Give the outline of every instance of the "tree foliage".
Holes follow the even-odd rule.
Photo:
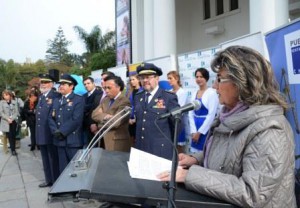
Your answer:
[[[49,39],[48,42],[48,48],[46,52],[49,55],[46,55],[46,58],[48,62],[52,63],[56,63],[63,64],[69,66],[71,63],[68,55],[69,55],[68,47],[71,43],[71,42],[67,40],[61,27],[59,27],[58,32],[57,30],[56,36],[53,40]]]

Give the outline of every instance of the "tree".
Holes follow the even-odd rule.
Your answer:
[[[69,52],[67,48],[71,43],[71,42],[66,39],[63,31],[61,27],[59,27],[59,28],[54,39],[55,40],[48,40],[48,50],[45,52],[49,55],[46,55],[46,58],[48,62],[53,63],[64,64],[70,66],[69,58],[68,54]]]
[[[85,66],[83,65],[85,67],[88,65],[91,70],[93,70],[101,68],[105,69],[109,67],[112,67],[116,65],[116,59],[115,55],[111,55],[116,53],[115,46],[115,32],[113,31],[109,32],[102,36],[102,32],[100,28],[96,24],[90,33],[88,33],[82,28],[78,26],[74,26],[74,30],[78,33],[80,39],[84,42],[87,52],[82,55],[82,60],[85,60]],[[105,57],[103,57],[99,54],[105,55]],[[98,58],[101,59],[102,60],[97,60]],[[95,55],[97,58],[94,58]]]

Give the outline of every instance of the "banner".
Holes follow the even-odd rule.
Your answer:
[[[285,94],[288,102],[290,104],[291,108],[286,112],[286,116],[290,123],[294,132],[296,148],[296,154],[300,154],[300,129],[299,125],[300,113],[300,84],[300,70],[299,72],[300,64],[300,20],[297,20],[283,27],[274,30],[266,34],[265,39],[269,53],[270,61],[274,70],[278,83],[279,83],[281,92]],[[300,161],[297,161],[297,165],[299,168]]]

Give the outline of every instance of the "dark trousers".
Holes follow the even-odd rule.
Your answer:
[[[81,149],[81,147],[65,147],[57,146],[58,153],[59,165],[59,170],[60,174],[62,173],[65,168],[75,155],[77,152],[77,151]]]
[[[58,177],[59,176],[59,172],[58,155],[56,146],[55,146],[52,144],[48,144],[46,145],[39,145],[42,158],[43,165],[45,177],[45,182],[48,183],[54,183]]]
[[[30,132],[31,146],[33,148],[35,148],[36,144],[36,140],[35,129],[36,129],[35,124],[31,124],[33,125],[29,125]]]
[[[9,139],[10,147],[11,151],[15,151],[16,134],[17,125],[18,124],[14,121],[10,124],[9,125],[9,132],[6,133],[7,138]]]

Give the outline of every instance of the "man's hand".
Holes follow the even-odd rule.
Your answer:
[[[54,137],[60,140],[66,139],[65,138],[65,136],[58,130],[57,129],[54,133]]]

